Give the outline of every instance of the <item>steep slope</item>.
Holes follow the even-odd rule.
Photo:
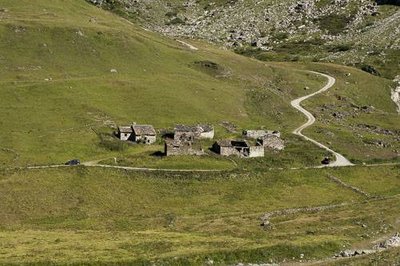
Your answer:
[[[338,1],[313,0],[261,1],[252,0],[246,1],[179,1],[173,0],[167,1],[151,0],[141,1],[120,0],[116,1],[94,1],[106,8],[116,10],[156,31],[175,37],[180,36],[191,38],[200,38],[232,48],[256,51],[263,54],[266,59],[291,61],[296,60],[318,60],[330,62],[336,62],[361,68],[370,65],[383,75],[392,78],[396,75],[400,68],[399,42],[400,38],[399,25],[399,7],[389,2],[379,2],[380,6],[374,0]]]

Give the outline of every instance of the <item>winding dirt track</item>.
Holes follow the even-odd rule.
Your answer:
[[[292,101],[291,105],[306,116],[308,120],[307,122],[298,128],[293,131],[293,134],[300,136],[306,140],[309,141],[335,155],[336,160],[328,165],[321,166],[307,167],[308,169],[311,168],[336,167],[355,166],[349,160],[342,155],[334,151],[328,147],[304,135],[302,131],[315,123],[316,119],[312,114],[301,106],[302,102],[310,98],[326,91],[333,87],[336,82],[335,78],[328,75],[317,72],[309,71],[311,73],[325,77],[328,79],[328,83],[324,87],[318,91],[308,95],[299,98]],[[144,168],[121,166],[106,165],[100,164],[98,161],[86,162],[82,163],[82,164],[89,167],[94,167],[116,169],[128,170],[135,171],[152,171],[175,172],[221,172],[224,170],[219,170],[207,169],[203,170],[197,169],[164,169],[148,168]],[[64,165],[46,165],[44,166],[29,166],[24,169],[40,169],[55,168],[68,167]],[[385,164],[369,165],[372,166],[384,165]],[[398,165],[396,164],[387,164],[390,165]]]
[[[309,141],[335,155],[336,159],[335,161],[330,163],[327,167],[339,167],[350,166],[354,165],[346,158],[342,155],[334,151],[328,147],[320,143],[315,140],[308,137],[303,134],[302,131],[315,123],[316,119],[312,114],[301,106],[302,102],[314,96],[324,92],[328,90],[333,87],[336,82],[335,78],[328,75],[317,72],[310,71],[311,73],[325,77],[328,79],[328,83],[324,87],[318,91],[308,95],[299,98],[292,101],[291,104],[293,107],[302,113],[307,117],[308,121],[304,124],[298,128],[293,131],[293,134],[300,136],[308,141]]]

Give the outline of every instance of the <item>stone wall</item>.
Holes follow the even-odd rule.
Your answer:
[[[282,151],[285,147],[285,144],[283,140],[280,138],[274,135],[268,135],[264,137],[263,137],[260,141],[263,147],[274,150]]]
[[[156,136],[145,135],[141,136],[142,135],[137,135],[139,136],[134,136],[134,141],[138,143],[149,144],[149,145],[155,143],[156,141]]]
[[[263,146],[251,146],[249,149],[249,157],[251,158],[260,157],[264,157],[265,155],[265,150]]]
[[[120,132],[118,133],[119,135],[120,140],[125,141],[129,140],[132,134],[130,133],[122,133]]]

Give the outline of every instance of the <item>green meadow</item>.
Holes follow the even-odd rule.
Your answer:
[[[194,42],[200,51],[193,51],[174,41],[144,30],[113,14],[104,11],[79,0],[69,1],[43,1],[33,4],[29,1],[5,1],[2,5],[6,12],[2,11],[0,46],[3,66],[0,70],[1,84],[0,88],[1,124],[5,129],[0,134],[0,158],[4,158],[3,165],[14,166],[58,164],[72,158],[88,161],[117,157],[142,156],[142,148],[131,146],[125,148],[114,139],[110,146],[104,143],[104,138],[110,139],[116,125],[127,124],[134,122],[152,124],[159,130],[170,129],[177,123],[210,123],[216,127],[217,138],[232,137],[221,125],[221,121],[228,121],[237,126],[239,134],[245,128],[262,128],[280,130],[288,141],[288,152],[283,155],[271,155],[265,162],[278,161],[279,166],[315,165],[324,157],[324,151],[303,152],[315,149],[291,136],[291,131],[306,119],[290,107],[290,100],[319,89],[326,81],[319,76],[305,72],[306,69],[329,73],[338,78],[338,84],[333,91],[312,100],[308,105],[320,106],[323,101],[331,103],[337,94],[346,96],[357,93],[357,105],[373,102],[379,113],[368,118],[376,124],[391,120],[389,127],[398,129],[395,107],[387,95],[390,91],[390,81],[372,76],[354,69],[331,65],[311,64],[264,63],[223,50],[201,42]],[[356,161],[369,161],[379,158],[393,161],[395,147],[383,149],[369,149],[367,153],[358,139],[348,138],[349,133],[347,128],[329,140],[334,147]],[[307,129],[316,139],[325,140],[328,135],[323,134],[325,129],[334,131],[343,129],[341,124],[330,123]],[[199,62],[212,61],[219,67],[211,70]],[[351,85],[346,85],[343,75],[351,71]],[[151,157],[144,159],[153,165]],[[357,123],[365,118],[355,117]],[[316,130],[323,132],[317,135]]]
[[[83,167],[61,169],[4,171],[0,174],[0,224],[0,263],[120,263],[203,264],[210,258],[219,264],[242,262],[279,262],[285,259],[295,262],[300,260],[301,253],[306,261],[330,257],[341,250],[355,245],[371,249],[371,242],[383,235],[387,235],[399,229],[397,211],[399,207],[398,190],[400,180],[398,166],[388,167],[301,170],[253,172],[243,171],[228,171],[216,173],[152,173]],[[293,208],[302,208],[335,205],[325,211],[302,211],[290,214],[272,216],[270,229],[261,227],[261,217],[268,212]],[[374,197],[368,198],[329,180],[328,175],[334,175],[371,193]],[[385,181],[384,185],[376,186],[381,181],[375,179],[383,172]]]
[[[291,100],[318,90],[326,83],[325,79],[306,70],[320,71],[334,76],[338,82],[331,90],[306,102],[304,106],[315,114],[318,122],[304,132],[358,163],[398,162],[400,121],[394,103],[390,101],[391,81],[351,68],[329,64],[261,62],[200,41],[186,40],[200,49],[195,51],[175,41],[145,30],[116,15],[95,7],[82,0],[3,0],[0,4],[0,203],[0,264],[75,264],[204,265],[212,260],[217,264],[314,261],[331,257],[343,249],[355,246],[370,247],[370,242],[399,230],[399,166],[388,166],[289,170],[319,165],[322,158],[330,155],[312,144],[292,135],[292,131],[307,120],[290,106]],[[152,147],[122,143],[113,136],[116,126],[133,122],[151,124],[160,132],[171,129],[178,123],[207,123],[215,125],[216,139],[240,137],[241,130],[251,128],[280,130],[286,142],[286,149],[279,153],[268,151],[265,158],[244,160],[219,157],[206,149],[213,144],[209,140],[201,143],[208,155],[202,157],[183,157],[167,158],[156,156],[164,150],[161,138]],[[190,170],[185,172],[151,171],[132,171],[83,166],[28,170],[25,166],[62,164],[73,157],[85,162],[99,162],[103,164],[155,169]],[[260,227],[264,213],[301,207],[299,212],[271,217],[272,228]],[[329,180],[331,174],[348,184],[357,187],[373,196],[369,198]],[[224,129],[223,122],[229,122],[237,127],[236,134]],[[303,208],[332,206],[323,211],[312,211]],[[344,118],[333,118],[333,112],[343,112]],[[213,62],[217,66],[210,69],[204,62]],[[191,170],[215,170],[215,172],[196,172]],[[379,141],[386,145],[376,146]]]

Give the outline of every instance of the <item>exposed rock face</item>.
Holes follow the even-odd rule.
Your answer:
[[[152,29],[174,37],[180,36],[201,38],[231,46],[249,45],[266,49],[270,48],[287,38],[293,39],[298,38],[311,37],[316,34],[320,34],[323,40],[330,41],[345,37],[354,37],[354,34],[360,35],[365,27],[364,23],[367,17],[377,15],[379,11],[375,0],[335,0],[330,3],[323,3],[319,0],[299,0],[277,1],[273,4],[268,1],[245,0],[229,1],[224,4],[215,4],[212,0],[206,5],[192,0],[181,3],[177,2],[156,0],[118,0],[113,1],[125,7],[126,11],[133,14],[138,14],[146,26]],[[108,0],[87,0],[98,5],[109,5]],[[380,0],[378,4],[391,3],[397,3],[398,1],[386,1]],[[394,26],[400,24],[392,21]],[[340,31],[333,30],[340,27]]]
[[[398,233],[395,234],[395,235],[388,239],[383,242],[380,243],[373,248],[377,249],[386,249],[396,247],[400,247],[400,234]]]
[[[396,77],[395,80],[394,80],[397,85],[392,91],[392,97],[391,97],[394,102],[395,102],[398,107],[398,111],[400,114],[400,75]]]

